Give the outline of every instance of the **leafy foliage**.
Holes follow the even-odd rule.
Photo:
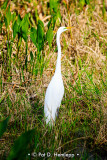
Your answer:
[[[53,29],[54,29],[56,22],[56,21],[58,18],[61,19],[61,14],[60,13],[58,0],[52,0],[48,1],[50,2],[50,13],[52,16],[48,24],[48,28],[50,28],[51,25]]]
[[[34,129],[32,130],[27,131],[24,133],[17,139],[12,147],[8,157],[7,160],[15,160],[13,159],[21,160],[25,159],[25,158],[27,154],[28,152],[29,154],[29,145],[32,144],[32,140],[35,134],[35,130]]]
[[[37,31],[37,45],[38,51],[41,51],[43,49],[44,43],[44,25],[42,21],[40,20],[38,20]]]
[[[50,48],[52,45],[53,35],[53,31],[51,27],[50,27],[47,32],[46,37]]]
[[[8,122],[10,117],[7,117],[6,119],[1,122],[0,123],[0,138],[1,138],[3,134],[6,130]]]
[[[28,37],[27,35],[28,35],[29,22],[29,18],[27,13],[23,19],[22,20],[19,14],[18,17],[16,21],[14,22],[13,27],[13,41],[15,38],[17,34],[18,36],[18,40],[21,36],[26,42]]]
[[[8,2],[8,0],[5,0],[1,8],[2,9],[6,9]]]
[[[5,23],[7,29],[9,25],[11,20],[11,16],[10,7],[8,7],[8,9],[6,11],[6,16],[4,16],[4,19]]]
[[[35,45],[36,47],[37,37],[37,30],[33,27],[31,27],[30,33],[30,37],[32,41]]]

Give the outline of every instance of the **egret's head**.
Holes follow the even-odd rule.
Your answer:
[[[73,28],[71,27],[60,27],[57,32],[58,36],[59,35],[63,32],[67,30]]]
[[[67,30],[73,28],[71,27],[60,27],[57,32],[57,37],[56,41],[57,43],[57,47],[60,43],[60,37],[61,33]]]

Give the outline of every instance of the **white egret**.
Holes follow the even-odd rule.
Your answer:
[[[57,32],[57,39],[56,39],[58,50],[58,54],[56,68],[54,76],[53,76],[51,81],[50,82],[46,91],[44,106],[44,112],[46,121],[46,125],[47,124],[53,125],[57,114],[57,110],[59,109],[64,93],[64,88],[61,72],[61,52],[60,37],[61,33],[71,28],[72,27],[60,27]]]

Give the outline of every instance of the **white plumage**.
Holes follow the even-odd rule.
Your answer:
[[[57,111],[57,110],[60,106],[64,93],[64,88],[61,72],[61,53],[60,38],[60,34],[70,28],[72,27],[60,27],[57,32],[57,40],[58,54],[56,68],[54,76],[53,76],[51,81],[50,82],[46,91],[45,100],[44,107],[44,111],[46,123],[47,125],[49,122],[50,126],[52,124],[53,126],[56,117]]]

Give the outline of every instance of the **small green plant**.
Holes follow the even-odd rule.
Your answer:
[[[4,17],[4,21],[6,28],[7,34],[6,32],[7,36],[7,57],[6,55],[7,59],[6,57],[7,61],[6,59],[7,63],[6,61],[7,67],[6,65],[7,69],[6,68],[7,71],[5,72],[9,73],[9,78],[11,75],[11,60],[12,48],[12,44],[10,38],[10,28],[9,28],[11,20],[12,20],[12,15],[10,11],[10,6],[6,9],[8,10],[5,10],[6,13]]]
[[[17,140],[16,140],[11,148],[10,152],[8,156],[7,160],[15,160],[13,159],[21,160],[26,159],[24,158],[28,155],[29,151],[31,153],[33,150],[34,149],[29,147],[32,146],[34,147],[35,146],[31,143],[34,141],[32,141],[35,136],[35,129],[31,129],[33,130],[29,130],[19,136]],[[2,137],[8,126],[8,122],[10,118],[11,117],[7,117],[6,119],[1,122],[0,123],[0,138]]]
[[[8,122],[10,118],[11,117],[7,117],[6,119],[1,122],[0,123],[0,139],[2,137],[7,128]]]
[[[104,20],[106,20],[106,8],[105,4],[106,4],[105,0],[103,0],[103,3],[102,12]]]
[[[21,160],[25,159],[25,158],[28,154],[28,153],[32,151],[33,150],[29,147],[31,146],[33,141],[32,141],[35,135],[35,129],[27,131],[24,133],[19,137],[18,138],[14,143],[12,147],[8,157],[7,160],[15,160],[13,159]]]
[[[54,28],[56,23],[59,18],[61,21],[61,16],[59,8],[60,8],[60,6],[58,2],[58,0],[50,0],[49,2],[50,6],[50,10],[51,18],[48,24],[48,28],[50,28],[51,25],[54,30]]]
[[[45,39],[44,30],[44,25],[42,21],[40,20],[38,20],[37,29],[36,29],[33,27],[31,27],[30,33],[30,37],[32,41],[37,48],[37,54],[36,51],[34,56],[33,56],[32,52],[30,52],[31,62],[33,62],[33,72],[35,73],[35,77],[36,76],[38,72],[38,68],[40,70],[40,74],[42,75],[44,66],[44,61],[43,52]],[[34,57],[35,56],[35,59]]]
[[[48,42],[50,49],[52,45],[53,35],[53,31],[51,27],[50,27],[47,32],[46,34],[46,38]]]
[[[51,27],[48,30],[46,34],[45,35],[44,29],[44,25],[42,21],[40,20],[38,20],[37,29],[36,29],[33,27],[31,27],[30,33],[30,37],[32,41],[37,48],[37,52],[33,57],[33,53],[32,52],[30,53],[31,61],[32,63],[33,61],[33,70],[35,73],[36,76],[38,72],[38,67],[39,65],[40,73],[42,76],[44,65],[44,46],[47,40],[48,42],[50,49],[52,45],[53,35],[53,31]],[[35,59],[34,57],[35,55]],[[36,59],[36,63],[35,61]]]
[[[79,0],[79,5],[80,3],[81,7],[84,7],[84,5],[89,5],[90,4],[90,0]]]
[[[17,59],[18,61],[18,56],[22,40],[22,37],[26,43],[26,49],[25,58],[26,56],[25,61],[25,66],[27,69],[27,47],[28,49],[27,42],[28,36],[29,22],[29,16],[27,13],[23,19],[19,16],[21,15],[18,15],[17,19],[14,21],[13,26],[13,42],[17,34],[18,37],[17,48]]]

